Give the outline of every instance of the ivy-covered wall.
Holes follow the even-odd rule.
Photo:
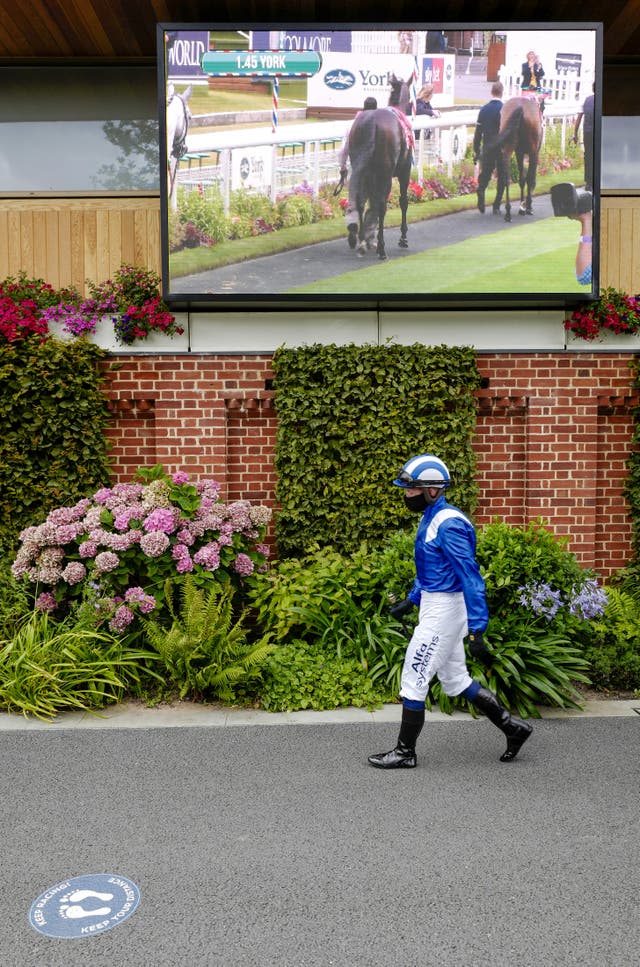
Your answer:
[[[397,471],[413,454],[433,451],[446,462],[454,480],[450,498],[470,513],[476,508],[475,457],[472,447],[475,419],[474,391],[480,384],[475,352],[467,347],[428,347],[417,345],[356,346],[316,345],[299,349],[281,349],[274,354],[275,399],[278,422],[276,460],[276,498],[279,506],[277,536],[279,552],[284,555],[300,554],[315,546],[330,546],[346,552],[355,550],[363,541],[379,543],[390,531],[408,523],[410,517],[391,482]]]
[[[109,479],[108,440],[107,433],[108,415],[99,364],[105,353],[85,340],[67,343],[50,340],[41,343],[32,337],[22,341],[0,345],[0,419],[3,429],[0,439],[0,549],[6,553],[16,546],[18,533],[27,525],[40,523],[50,509],[85,497]]]

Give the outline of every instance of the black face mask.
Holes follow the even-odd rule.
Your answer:
[[[408,510],[412,512],[421,513],[426,509],[429,504],[424,494],[422,493],[412,496],[404,495],[405,504]]]

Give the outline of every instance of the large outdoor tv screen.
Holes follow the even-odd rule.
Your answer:
[[[290,23],[278,27],[159,24],[163,272],[166,299],[187,304],[205,302],[215,307],[274,306],[387,306],[474,305],[484,303],[567,305],[592,298],[599,292],[598,253],[602,37],[601,24],[523,24],[342,26],[338,28]]]

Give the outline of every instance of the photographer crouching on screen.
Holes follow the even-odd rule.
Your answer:
[[[592,213],[593,197],[591,191],[576,189],[575,185],[569,182],[551,186],[551,201],[555,217],[567,217],[580,222],[581,230],[576,256],[575,268],[577,281],[582,285],[592,285],[592,225],[593,217]]]

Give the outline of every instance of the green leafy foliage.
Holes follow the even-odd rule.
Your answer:
[[[411,517],[389,483],[400,466],[415,453],[434,451],[447,463],[455,482],[451,499],[470,513],[476,507],[475,460],[471,440],[475,425],[474,391],[480,381],[473,350],[465,347],[428,347],[417,345],[354,346],[316,345],[293,350],[279,349],[274,356],[278,426],[276,469],[278,477],[276,495],[281,509],[277,520],[277,539],[280,556],[302,555],[316,546],[331,547],[343,552],[355,550],[363,541],[380,544],[389,531],[407,525]]]
[[[0,549],[7,553],[15,548],[19,531],[60,503],[71,503],[93,490],[109,476],[107,431],[108,417],[98,364],[105,354],[99,348],[84,341],[62,343],[52,339],[41,342],[30,339],[0,346],[0,417],[4,431],[0,437]]]
[[[468,657],[468,667],[473,678],[488,686],[509,709],[523,717],[539,717],[538,705],[565,708],[579,708],[582,700],[573,683],[589,683],[589,664],[579,649],[572,646],[568,638],[529,620],[522,610],[511,615],[510,620],[490,625],[485,639],[495,659],[488,669],[473,658]],[[464,700],[447,698],[442,691],[438,682],[433,681],[432,696],[443,711],[450,711],[453,707],[467,704]]]
[[[605,689],[640,689],[640,610],[638,598],[626,591],[614,588],[608,588],[608,601],[603,618],[594,622],[592,639],[585,647],[584,656],[590,662],[592,683],[597,687]]]
[[[518,607],[521,587],[532,584],[545,584],[568,591],[573,585],[580,584],[591,574],[581,567],[574,554],[567,550],[567,539],[556,535],[546,528],[541,519],[520,527],[509,525],[497,519],[482,528],[478,536],[477,559],[485,579],[489,611],[491,615],[507,614],[513,607]]]
[[[188,574],[183,580],[168,580],[165,584],[165,601],[172,622],[168,628],[157,619],[144,621],[145,634],[149,643],[159,655],[168,675],[168,682],[178,688],[180,696],[219,698],[223,701],[234,701],[236,686],[245,686],[259,677],[260,669],[273,650],[266,635],[255,643],[248,643],[242,617],[235,619],[233,608],[233,589],[229,584],[222,586],[212,578],[206,588],[198,587],[192,575]]]
[[[350,706],[373,708],[381,704],[387,696],[387,691],[376,686],[358,659],[327,655],[308,642],[297,641],[279,648],[268,661],[260,691],[260,703],[265,709],[275,712],[315,709],[319,710]]]
[[[64,710],[89,710],[103,707],[140,690],[153,672],[150,667],[156,656],[145,650],[132,648],[89,625],[77,624],[70,620],[58,623],[45,613],[30,613],[13,635],[0,641],[0,708],[48,720]]]

